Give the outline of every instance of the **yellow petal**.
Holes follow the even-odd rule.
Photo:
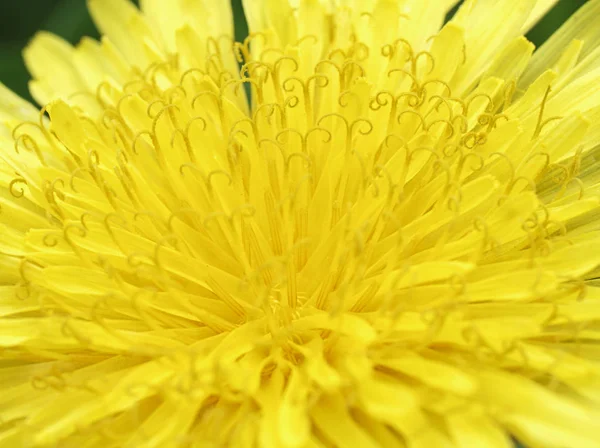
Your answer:
[[[141,68],[147,66],[149,62],[141,43],[144,38],[152,40],[153,36],[149,28],[145,23],[143,18],[132,4],[125,0],[88,0],[88,7],[91,15],[99,30],[110,39],[128,61]],[[133,32],[136,38],[130,38]]]
[[[593,414],[589,413],[584,407],[558,395],[529,380],[505,373],[482,371],[479,375],[481,379],[481,389],[482,398],[488,401],[489,405],[493,406],[502,411],[500,418],[503,424],[512,430],[519,439],[528,444],[550,447],[574,446],[591,448],[600,444],[600,437],[595,427]]]
[[[352,419],[342,398],[337,395],[323,396],[315,406],[311,409],[311,415],[313,419],[313,423],[325,436],[329,440],[337,446],[341,448],[350,448],[358,446],[369,448],[377,448],[378,446],[372,438],[363,430],[359,426],[357,422]]]
[[[45,32],[39,32],[24,51],[23,56],[28,69],[36,80],[47,84],[47,89],[45,93],[39,92],[35,99],[43,106],[55,98],[61,98],[68,100],[72,93],[86,91],[87,87],[82,77],[73,64],[74,50],[72,46],[58,36]]]
[[[574,14],[538,49],[533,57],[530,65],[519,82],[519,86],[525,86],[531,83],[540,75],[545,71],[556,65],[564,49],[575,39],[580,40],[584,42],[584,47],[579,56],[582,58],[588,55],[596,46],[600,38],[600,32],[598,29],[596,20],[600,13],[600,1],[596,0],[592,0],[584,3],[582,7]]]

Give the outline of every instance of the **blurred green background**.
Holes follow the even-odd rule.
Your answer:
[[[83,36],[99,37],[95,29],[86,8],[86,0],[26,0],[16,1],[0,0],[0,81],[13,90],[26,98],[30,99],[27,89],[28,74],[24,66],[21,54],[23,48],[37,30],[46,30],[56,33],[74,44]],[[542,43],[575,11],[587,0],[560,0],[553,10],[527,36],[537,45]],[[246,26],[241,7],[241,0],[231,0],[235,14],[236,32],[238,40],[243,38],[247,32]]]

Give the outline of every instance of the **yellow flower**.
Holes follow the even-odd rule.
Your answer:
[[[246,0],[245,7],[252,34],[242,43],[234,43],[229,1],[144,0],[141,12],[125,0],[89,0],[90,12],[104,36],[100,42],[85,38],[75,49],[52,34],[40,33],[25,51],[34,99],[45,107],[40,112],[2,87],[0,91],[0,279],[0,447],[58,446],[63,447],[511,447],[511,436],[532,447],[600,447],[600,288],[597,280],[600,261],[600,59],[600,0],[590,1],[538,51],[522,36],[553,4],[554,0],[467,0],[449,23],[442,23],[454,0]]]

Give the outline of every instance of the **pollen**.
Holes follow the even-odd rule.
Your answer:
[[[553,5],[553,1],[465,1],[450,22],[443,19],[454,2],[282,0],[244,2],[251,33],[243,42],[234,42],[230,3],[144,0],[140,11],[126,0],[89,0],[90,11],[103,36],[100,42],[85,38],[76,48],[48,33],[39,33],[24,52],[38,109],[0,87],[0,446],[186,447],[511,447],[513,438],[533,447],[600,447],[600,351],[598,327],[600,316],[600,102],[597,28],[600,0],[590,1],[538,51],[522,35]]]

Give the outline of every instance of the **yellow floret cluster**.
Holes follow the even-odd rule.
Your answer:
[[[75,48],[51,34],[39,33],[24,53],[33,78],[30,88],[42,111],[0,88],[0,447],[411,447],[512,447],[513,437],[533,447],[599,447],[600,410],[600,169],[600,28],[600,0],[591,0],[538,51],[522,35],[554,4],[549,0],[466,1],[448,24],[443,18],[456,1],[247,0],[244,4],[251,32],[244,42],[234,42],[229,2],[144,0],[140,12],[126,0],[89,0],[90,11],[104,37],[98,42],[86,38]]]

